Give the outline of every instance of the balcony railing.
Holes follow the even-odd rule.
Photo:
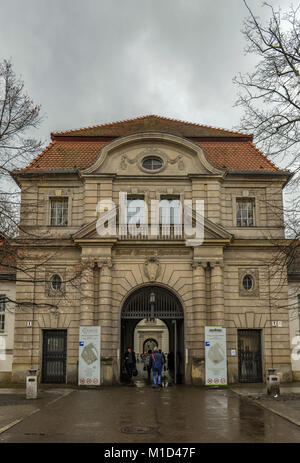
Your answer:
[[[160,224],[126,224],[120,223],[119,206],[102,215],[103,224],[113,219],[115,220],[115,234],[112,235],[122,240],[183,240],[190,237],[185,234],[185,228],[183,224],[172,224],[168,225]],[[192,222],[195,226],[195,217],[194,219],[195,212],[191,209],[190,214],[193,218]],[[105,234],[106,238],[109,235]]]
[[[150,224],[146,225],[133,225],[129,224],[127,225],[123,225],[117,226],[118,233],[120,239],[125,240],[149,240],[153,239],[166,240],[180,240],[184,239],[183,225],[170,225],[168,226],[159,224],[157,225]]]

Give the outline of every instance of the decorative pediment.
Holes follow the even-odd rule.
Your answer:
[[[219,169],[212,165],[207,158],[203,150],[198,144],[179,136],[171,134],[155,132],[148,133],[138,133],[119,138],[107,144],[100,149],[98,157],[92,165],[80,171],[83,176],[94,174],[139,175],[178,175],[199,174],[221,176],[225,176],[225,170]],[[145,158],[152,156],[159,159],[161,163],[160,167],[154,170],[145,168],[144,163]]]

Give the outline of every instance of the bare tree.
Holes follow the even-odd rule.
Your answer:
[[[27,263],[31,260],[32,250],[31,245],[38,239],[41,246],[47,242],[46,238],[22,228],[19,221],[20,195],[19,191],[11,185],[11,172],[15,169],[24,168],[42,149],[42,142],[31,136],[32,131],[40,126],[43,119],[40,105],[35,104],[25,91],[24,84],[21,78],[17,77],[13,70],[12,62],[4,59],[0,64],[0,271],[10,279],[12,273],[17,273],[17,281],[26,282],[29,288],[33,285],[41,283],[49,284],[44,277],[41,277],[41,270],[55,258],[57,253],[53,252],[48,253],[42,252],[36,258],[37,264]],[[57,309],[59,301],[57,297],[54,304],[52,300],[43,304],[38,304],[31,298],[25,300],[9,301],[21,307],[34,309],[37,305]],[[81,266],[75,266],[62,283],[78,287],[81,273]],[[27,205],[27,208],[36,208],[37,204]],[[69,297],[62,294],[60,299]]]
[[[273,291],[274,306],[289,307],[286,301],[281,301],[279,294],[282,286],[287,284],[287,269],[294,265],[300,250],[300,139],[300,4],[295,8],[292,4],[285,12],[280,9],[275,10],[271,3],[263,2],[262,6],[269,10],[269,20],[261,21],[250,8],[246,0],[243,0],[248,12],[248,16],[245,20],[242,32],[246,40],[245,54],[254,54],[257,58],[257,63],[253,71],[243,74],[239,74],[234,78],[234,82],[239,88],[239,95],[236,105],[244,110],[239,126],[240,130],[253,133],[255,142],[262,151],[285,169],[293,170],[294,174],[293,178],[289,183],[289,190],[290,194],[283,210],[276,211],[280,215],[284,214],[287,240],[272,240],[278,251],[269,264],[271,271],[269,278],[278,281],[278,295]]]
[[[21,78],[17,78],[13,71],[11,61],[5,60],[0,63],[0,180],[3,180],[3,176],[8,176],[13,168],[19,168],[26,165],[29,160],[41,150],[42,146],[41,142],[33,138],[26,136],[29,130],[39,127],[42,120],[40,113],[40,106],[34,104],[32,100],[27,94],[24,89],[24,83]]]
[[[298,172],[300,168],[300,155],[299,151],[300,143],[300,5],[296,8],[290,6],[289,10],[283,13],[279,8],[276,12],[270,3],[264,2],[263,5],[269,9],[270,13],[268,24],[262,24],[252,11],[245,0],[243,0],[249,12],[249,16],[244,23],[243,34],[247,42],[245,53],[250,54],[255,54],[259,60],[253,72],[239,75],[234,78],[234,82],[239,86],[240,90],[239,98],[236,104],[245,110],[241,120],[240,128],[254,134],[255,141],[265,154],[282,159],[286,168],[292,168]]]
[[[38,128],[42,120],[40,113],[40,106],[34,104],[32,100],[25,91],[23,81],[15,75],[11,61],[4,59],[0,64],[0,233],[3,233],[6,237],[13,236],[17,233],[18,224],[19,196],[18,191],[12,191],[10,187],[10,172],[14,169],[23,167],[42,149],[42,142],[28,136],[28,133],[34,128]]]

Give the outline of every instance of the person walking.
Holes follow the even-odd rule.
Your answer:
[[[160,352],[158,353],[161,353],[163,357],[164,365],[166,363],[166,359],[164,354],[161,349],[157,350]]]
[[[148,382],[150,385],[151,379],[151,371],[152,367],[150,365],[150,359],[152,354],[152,350],[150,349],[149,348],[148,353],[145,357],[145,363],[147,371],[148,377]]]
[[[158,351],[157,347],[155,347],[153,352],[150,357],[150,360],[149,365],[153,370],[153,387],[157,389],[157,386],[162,387],[161,381],[162,377],[162,370],[164,362],[164,358],[162,354]]]
[[[125,364],[126,371],[130,379],[133,375],[133,371],[136,367],[136,359],[134,351],[133,352],[131,348],[128,348],[127,351],[124,356]]]

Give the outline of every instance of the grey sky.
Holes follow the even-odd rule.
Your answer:
[[[11,57],[17,74],[21,74],[28,92],[35,102],[42,105],[42,111],[48,116],[36,135],[48,141],[50,131],[77,128],[149,114],[156,114],[230,129],[239,122],[239,110],[233,107],[237,90],[232,83],[233,76],[240,71],[251,70],[256,59],[244,55],[243,50],[245,44],[241,31],[243,19],[248,13],[242,0],[46,0],[0,0],[0,59]],[[259,0],[248,0],[249,5],[262,19],[268,12]],[[272,1],[273,5],[289,6],[290,1]]]

